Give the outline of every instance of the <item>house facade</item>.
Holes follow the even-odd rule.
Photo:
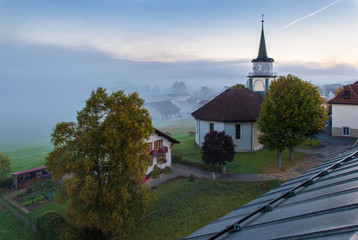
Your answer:
[[[358,137],[358,81],[354,83],[346,85],[343,89],[335,98],[331,99],[328,103],[332,104],[332,136],[345,137]]]
[[[157,129],[155,129],[155,131],[150,137],[148,141],[148,148],[147,152],[151,155],[151,157],[150,165],[145,173],[148,174],[152,171],[153,171],[155,165],[162,169],[166,167],[171,167],[172,163],[171,151],[171,147],[175,144],[181,143],[179,141],[165,133],[164,133]]]

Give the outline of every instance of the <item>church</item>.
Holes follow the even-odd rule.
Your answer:
[[[249,73],[246,88],[229,88],[223,92],[206,104],[192,113],[192,115],[195,119],[195,140],[197,145],[201,147],[204,140],[204,136],[210,131],[214,130],[219,131],[224,131],[232,137],[235,147],[235,152],[254,151],[258,150],[263,147],[258,140],[259,128],[258,130],[257,121],[264,95],[270,84],[277,76],[273,71],[273,66],[274,58],[268,58],[265,40],[264,29],[264,22],[262,19],[262,28],[258,56],[251,61],[253,65],[253,72]]]

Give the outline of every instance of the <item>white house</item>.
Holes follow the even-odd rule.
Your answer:
[[[148,141],[148,153],[152,156],[151,160],[150,165],[145,173],[148,174],[152,171],[153,171],[154,165],[156,165],[160,168],[163,169],[166,167],[171,167],[172,163],[171,152],[171,148],[174,144],[179,143],[181,143],[177,140],[168,135],[169,134],[164,133],[157,129],[155,129],[155,133],[153,133],[150,137]]]
[[[353,84],[349,84],[345,86],[341,92],[334,98],[327,103],[332,104],[332,136],[354,137],[358,137],[358,81]]]

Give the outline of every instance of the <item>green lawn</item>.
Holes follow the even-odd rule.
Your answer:
[[[200,191],[186,199],[177,203],[165,211],[149,218],[135,227],[132,232],[129,239],[133,240],[146,239],[156,240],[179,239],[188,235],[206,225],[210,222],[219,218],[232,211],[236,208],[243,205],[273,188],[279,186],[283,182],[276,180],[271,181],[246,182],[224,181],[209,181],[207,185]],[[158,191],[165,191],[167,195],[171,194],[169,190],[173,184],[186,184],[187,179],[175,181],[163,186],[161,186],[154,190],[154,194]],[[165,186],[166,190],[162,190]],[[159,198],[157,201],[161,201]]]
[[[189,135],[188,132],[194,130],[194,122],[170,126],[165,126],[164,131],[172,132],[172,136],[180,141],[180,144],[175,144],[172,148],[172,155],[174,163],[179,163],[210,170],[221,171],[218,168],[214,169],[209,167],[202,162],[200,148],[195,144],[195,135]],[[252,173],[257,174],[277,172],[276,164],[277,151],[271,151],[265,149],[255,152],[244,152],[236,153],[235,156],[234,161],[228,164],[227,168],[227,172],[230,173],[247,174]],[[291,167],[306,155],[305,153],[294,151],[294,161],[289,161],[289,153],[287,150],[283,152],[281,165],[283,170]],[[308,139],[297,148],[311,149],[320,142],[316,140],[312,140],[312,145],[309,145],[310,141]]]
[[[5,240],[12,240],[16,239],[27,240],[33,240],[37,239],[35,233],[24,223],[17,218],[11,213],[0,205],[0,239]]]
[[[50,151],[52,150],[52,145],[50,144],[43,144],[45,145],[40,145],[36,146],[21,148],[7,150],[3,150],[3,152],[9,156],[11,161],[11,165],[12,171],[13,172],[24,170],[37,167],[42,166],[44,165],[45,159]]]

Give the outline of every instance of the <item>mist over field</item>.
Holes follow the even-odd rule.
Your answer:
[[[91,51],[84,51],[47,46],[25,45],[0,45],[0,150],[4,149],[40,143],[49,142],[49,135],[57,122],[66,121],[74,121],[78,110],[82,109],[91,91],[99,86],[107,88],[109,92],[122,89],[128,92],[136,91],[148,102],[158,100],[162,94],[170,93],[171,87],[175,81],[181,81],[185,83],[190,94],[194,94],[203,86],[209,87],[220,93],[224,87],[240,83],[246,84],[247,74],[252,71],[250,59],[243,59],[235,61],[217,62],[211,61],[175,62],[137,62],[110,58],[106,55]],[[274,71],[280,75],[291,73],[296,75],[315,84],[321,84],[338,83],[345,84],[353,82],[358,70],[345,64],[331,67],[323,67],[313,64],[283,64],[275,58]]]

